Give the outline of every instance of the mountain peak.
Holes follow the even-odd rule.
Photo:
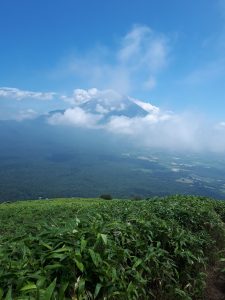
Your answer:
[[[113,90],[103,90],[101,91],[95,88],[87,90],[77,89],[74,91],[73,98],[70,98],[69,102],[75,107],[79,107],[86,112],[94,114],[98,114],[109,117],[114,115],[118,116],[135,117],[141,117],[145,116],[150,113],[158,113],[160,109],[150,104],[128,96],[122,95]]]

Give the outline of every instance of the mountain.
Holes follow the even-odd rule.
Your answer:
[[[108,100],[102,96],[90,99],[79,103],[74,103],[72,107],[50,111],[33,119],[17,121],[0,121],[0,201],[23,199],[32,199],[40,197],[68,197],[75,196],[94,197],[104,193],[111,194],[116,197],[129,197],[136,196],[143,197],[181,193],[209,196],[217,198],[225,198],[225,160],[223,156],[209,154],[205,155],[188,152],[168,151],[160,149],[143,147],[134,139],[129,139],[129,135],[112,134],[104,128],[114,118],[136,119],[137,123],[142,119],[151,116],[158,116],[160,112],[157,107],[151,105],[129,97]],[[97,115],[101,117],[93,127],[87,126],[89,121]],[[75,123],[65,122],[68,117],[77,119]],[[51,123],[52,118],[59,123]]]
[[[147,115],[149,113],[145,109],[136,103],[132,99],[128,97],[124,97],[124,99],[120,99],[119,101],[114,99],[110,101],[108,100],[110,99],[93,99],[84,103],[80,105],[81,108],[87,112],[92,113],[103,114],[105,117],[107,119],[113,116],[124,116],[132,118],[135,117],[143,117]]]
[[[77,101],[73,101],[68,109],[52,111],[46,115],[54,125],[58,121],[65,121],[69,119],[70,123],[74,123],[76,125],[82,125],[83,128],[90,122],[95,125],[104,124],[117,117],[121,117],[131,119],[140,118],[144,118],[149,115],[159,115],[159,108],[148,103],[143,102],[139,100],[126,96],[116,95],[109,90],[108,93],[101,95],[98,91],[96,96],[88,97],[84,99]],[[79,119],[81,121],[79,124]]]

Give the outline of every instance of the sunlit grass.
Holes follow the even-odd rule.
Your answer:
[[[225,203],[214,200],[189,196],[175,196],[166,198],[156,198],[142,201],[85,199],[79,198],[39,200],[0,204],[0,259],[1,263],[0,274],[0,299],[177,299],[201,299],[205,281],[205,269],[217,259],[217,252],[224,247],[225,237],[224,221],[225,217]]]

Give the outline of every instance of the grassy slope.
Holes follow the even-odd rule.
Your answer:
[[[173,196],[173,197],[153,199],[148,201],[134,201],[116,200],[110,201],[95,199],[60,199],[19,202],[0,205],[0,258],[1,262],[0,277],[0,298],[15,299],[83,299],[122,299],[201,299],[205,280],[204,272],[207,266],[215,261],[218,251],[224,248],[225,236],[225,202],[188,196]]]

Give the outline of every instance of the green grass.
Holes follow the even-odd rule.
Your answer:
[[[206,268],[218,258],[218,252],[224,248],[225,238],[225,202],[189,196],[172,196],[165,198],[158,198],[142,201],[86,199],[64,199],[25,201],[4,204],[0,204],[0,299],[41,299],[45,300],[50,299],[157,299],[170,300],[201,299],[204,288]]]

